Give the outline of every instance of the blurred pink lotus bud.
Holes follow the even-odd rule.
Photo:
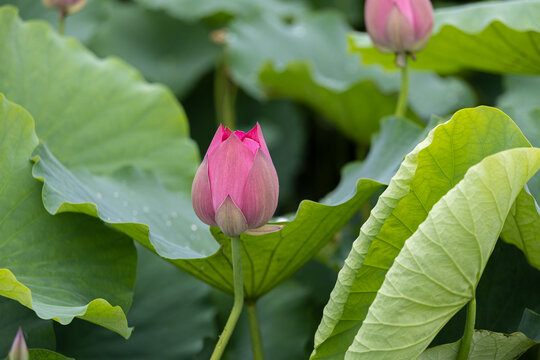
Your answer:
[[[433,9],[430,0],[366,0],[365,9],[365,21],[368,32],[374,44],[381,52],[403,54],[412,53],[417,52],[424,48],[430,37],[433,25]]]
[[[8,360],[29,360],[29,354],[22,330],[19,326],[19,328],[15,338],[10,351],[8,355]]]
[[[88,0],[42,0],[45,6],[51,8],[55,8],[67,14],[71,14],[76,12],[83,8],[86,4]]]
[[[237,236],[249,229],[257,228],[267,223],[274,214],[278,201],[279,186],[277,174],[273,164],[259,124],[247,133],[240,131],[233,131],[220,125],[195,176],[192,187],[192,203],[196,214],[206,224],[220,227],[223,232],[230,237]]]

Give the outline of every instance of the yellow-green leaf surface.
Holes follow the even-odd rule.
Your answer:
[[[13,6],[0,7],[0,92],[29,111],[35,119],[37,135],[67,167],[82,166],[95,173],[110,173],[122,167],[129,165],[156,172],[170,189],[189,189],[193,175],[198,165],[198,152],[194,142],[188,136],[188,125],[183,110],[169,90],[157,85],[150,85],[144,82],[138,73],[121,61],[113,59],[100,60],[73,39],[59,36],[46,23],[38,21],[22,22],[17,16],[17,11]]]
[[[103,226],[99,221],[77,214],[66,214],[54,217],[47,213],[41,201],[42,184],[32,177],[30,157],[38,142],[32,118],[24,109],[0,96],[0,212],[0,245],[2,249],[0,260],[0,295],[13,299],[34,310],[38,316],[44,319],[54,319],[63,324],[70,323],[75,316],[108,328],[128,337],[130,332],[124,312],[129,309],[135,278],[136,256],[132,242],[126,237]]]
[[[453,73],[466,68],[488,72],[505,73],[540,74],[540,3],[536,0],[517,0],[515,1],[496,1],[482,2],[440,9],[435,12],[433,34],[427,46],[417,54],[417,60],[411,63],[412,68],[432,70],[442,73]],[[349,44],[351,49],[362,54],[362,60],[367,64],[378,63],[389,69],[395,68],[395,56],[391,54],[383,54],[374,47],[366,33],[352,33],[349,37]]]
[[[505,334],[482,330],[476,330],[473,334],[471,346],[468,357],[469,360],[514,360],[518,358],[531,347],[536,343],[523,334],[518,332],[510,334]],[[419,358],[419,360],[455,360],[459,350],[460,344],[460,340],[454,343],[442,345],[428,349]]]
[[[303,102],[325,116],[346,135],[359,142],[369,143],[371,135],[379,129],[379,119],[394,112],[400,81],[400,73],[384,71],[380,66],[360,66],[358,55],[352,55],[347,52],[346,35],[351,29],[341,15],[331,12],[307,13],[289,23],[272,16],[259,16],[236,21],[231,24],[227,33],[225,52],[232,76],[237,83],[254,96],[287,97]],[[416,91],[411,92],[410,105],[417,116],[427,119],[433,114],[445,115],[459,108],[474,105],[474,95],[465,83],[455,78],[442,78],[433,73],[417,72],[411,74],[411,85]]]
[[[530,146],[517,127],[505,114],[496,109],[484,107],[462,110],[456,113],[449,122],[438,126],[407,156],[386,190],[381,196],[369,219],[362,227],[359,238],[355,241],[351,252],[338,276],[338,280],[325,309],[322,321],[315,337],[315,349],[313,358],[342,359],[347,349],[351,344],[384,280],[387,273],[406,241],[426,218],[432,207],[450,190],[456,186],[470,167],[478,163],[487,156],[509,148]]]

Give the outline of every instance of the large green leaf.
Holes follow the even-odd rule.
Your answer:
[[[9,98],[27,109],[35,117],[37,134],[66,166],[83,166],[92,172],[109,173],[127,165],[131,165],[156,171],[168,187],[176,189],[189,189],[198,163],[198,152],[195,145],[188,137],[188,126],[182,109],[170,92],[159,86],[143,82],[139,74],[119,60],[99,60],[74,40],[60,37],[47,25],[41,22],[23,23],[18,19],[15,8],[7,6],[0,9],[0,90]]]
[[[34,154],[40,157],[34,168],[34,176],[44,181],[43,201],[47,210],[53,214],[67,211],[84,213],[98,217],[112,226],[125,233],[181,268],[214,286],[227,292],[233,293],[230,240],[217,229],[213,229],[213,235],[223,247],[218,248],[218,244],[212,239],[207,226],[201,223],[191,209],[191,203],[184,195],[167,191],[152,174],[130,169],[122,170],[110,176],[95,176],[84,170],[68,170],[43,146],[39,146]],[[357,186],[357,192],[345,202],[335,205],[324,205],[306,200],[300,204],[297,216],[278,231],[262,235],[243,234],[245,291],[248,298],[259,297],[290,276],[311,258],[381,185],[373,180],[360,180]]]
[[[226,1],[218,0],[200,0],[196,1],[186,0],[136,0],[137,2],[150,8],[164,10],[171,15],[183,20],[192,21],[215,16],[223,15],[227,18],[232,17],[248,17],[262,12],[266,13],[270,12],[280,16],[292,16],[297,15],[305,11],[306,7],[303,1],[277,0],[230,0]]]
[[[2,96],[0,100],[0,168],[2,176],[0,180],[0,243],[2,250],[0,258],[0,295],[16,300],[35,311],[38,316],[44,319],[54,319],[63,324],[70,323],[75,316],[109,328],[128,338],[130,333],[124,313],[129,308],[135,277],[136,254],[132,242],[126,237],[105,227],[98,221],[76,214],[66,214],[55,217],[48,214],[43,207],[41,199],[41,184],[32,177],[30,157],[38,142],[32,118],[23,108],[8,101]]]
[[[99,55],[104,56],[119,56],[141,71],[148,80],[162,83],[171,88],[176,95],[183,96],[195,82],[206,72],[214,66],[216,51],[216,47],[210,40],[210,30],[201,24],[188,24],[180,22],[161,12],[148,11],[141,7],[134,4],[124,4],[118,3],[113,5],[110,10],[112,14],[99,28],[87,45]]]
[[[359,64],[358,56],[347,54],[345,35],[350,29],[343,18],[336,13],[322,12],[304,15],[290,23],[268,16],[260,16],[233,22],[227,34],[226,45],[226,58],[235,81],[253,96],[262,97],[264,93],[271,96],[287,96],[307,104],[331,120],[348,136],[360,142],[368,143],[372,134],[378,130],[378,119],[394,113],[397,92],[400,86],[400,78],[398,72],[385,72],[378,66],[365,67]],[[428,118],[434,111],[443,116],[460,107],[473,105],[474,96],[466,84],[454,78],[443,79],[432,73],[412,73],[411,85],[415,90],[410,99],[412,110],[421,117]]]
[[[540,3],[536,0],[517,0],[513,1],[497,1],[476,3],[437,10],[435,14],[433,35],[426,47],[417,54],[417,60],[411,63],[412,68],[433,70],[442,73],[452,73],[464,69],[472,69],[489,72],[504,73],[540,74],[540,21]],[[363,61],[368,64],[378,63],[388,68],[395,68],[395,55],[381,53],[372,44],[367,33],[354,33],[349,36],[349,44],[351,49],[362,54]]]
[[[435,128],[426,139],[421,143],[407,156],[386,190],[381,196],[369,219],[364,225],[343,268],[340,273],[329,303],[326,307],[322,321],[315,338],[315,358],[342,358],[366,316],[367,312],[384,280],[387,272],[407,239],[427,217],[429,211],[437,201],[460,181],[470,167],[489,155],[508,148],[530,146],[514,123],[504,114],[496,109],[482,107],[458,111],[450,121]]]
[[[513,360],[518,358],[536,343],[523,334],[518,332],[507,335],[507,334],[498,333],[482,330],[476,330],[473,334],[471,346],[468,357],[469,360]],[[454,360],[459,352],[460,341],[449,344],[442,345],[426,350],[419,358],[419,360]]]
[[[514,200],[528,180],[540,167],[540,148],[519,148],[504,151],[486,158],[468,170],[464,178],[434,205],[426,219],[406,242],[387,274],[353,342],[345,356],[368,356],[372,359],[414,358],[421,354],[445,323],[474,296],[475,289]],[[392,338],[388,339],[383,336],[390,333]]]
[[[74,357],[79,360],[89,360],[128,359],[132,360],[163,359],[190,359],[202,349],[204,337],[213,338],[217,337],[217,328],[214,323],[215,311],[211,303],[209,286],[193,278],[169,264],[142,247],[138,247],[139,261],[133,306],[129,313],[129,318],[135,329],[131,338],[127,341],[118,337],[111,337],[109,333],[103,329],[78,321],[68,326],[57,329],[58,351]]]

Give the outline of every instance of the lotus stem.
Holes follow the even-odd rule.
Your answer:
[[[67,10],[63,9],[62,8],[59,12],[58,32],[60,35],[64,35],[65,24],[65,20],[67,16]]]
[[[234,304],[224,329],[220,337],[212,355],[210,360],[220,360],[236,325],[243,308],[244,299],[243,284],[243,276],[241,254],[241,241],[239,236],[231,238],[232,258],[234,289]]]
[[[407,110],[408,93],[409,87],[408,54],[398,54],[397,57],[402,56],[401,61],[397,63],[400,64],[401,70],[401,88],[396,109],[395,116],[400,117],[405,117]]]
[[[218,124],[222,124],[231,129],[236,129],[236,114],[235,107],[237,92],[237,86],[231,81],[226,64],[223,64],[216,69],[214,87],[215,104],[216,112],[216,117],[218,121]]]
[[[469,355],[472,339],[474,331],[476,315],[476,300],[474,296],[473,298],[469,303],[467,309],[467,315],[465,327],[463,336],[460,343],[459,354],[458,352],[457,360],[467,360]]]
[[[259,324],[256,307],[256,301],[246,301],[246,308],[248,316],[251,336],[252,346],[253,350],[254,360],[264,360],[264,355],[262,345],[262,339],[260,331]]]

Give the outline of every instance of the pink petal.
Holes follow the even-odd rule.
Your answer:
[[[277,207],[279,190],[279,184],[276,171],[269,157],[263,151],[259,150],[256,155],[244,188],[244,195],[242,211],[247,221],[249,228],[257,228],[267,223],[273,215]]]
[[[398,7],[399,11],[405,16],[411,25],[415,24],[414,23],[414,19],[413,8],[411,2],[414,2],[418,0],[393,0],[394,4]]]
[[[263,136],[261,127],[260,126],[258,122],[253,129],[249,131],[246,135],[246,137],[256,141],[260,146],[267,156],[271,159],[271,157],[266,144]]]
[[[228,137],[226,130],[229,130],[227,129],[226,129],[220,124],[212,140],[206,153],[207,155],[209,154],[218,146],[224,141],[223,137]]]
[[[254,155],[260,147],[259,143],[254,140],[251,139],[246,137],[247,138],[244,138],[243,143]]]
[[[223,202],[219,207],[216,212],[216,220],[217,224],[223,232],[229,237],[238,236],[244,232],[248,227],[247,221],[241,211],[235,203],[228,195]]]
[[[208,172],[208,160],[206,156],[197,171],[193,182],[191,195],[193,208],[198,217],[205,223],[212,226],[217,226],[215,219],[215,213],[213,205]]]
[[[365,21],[367,30],[375,46],[380,50],[386,52],[391,52],[386,36],[386,29],[387,19],[391,9],[394,5],[392,0],[366,0],[365,9]]]
[[[415,43],[413,47],[412,51],[418,51],[424,48],[426,44],[430,39],[433,26],[433,8],[430,0],[419,0],[412,3],[412,5],[414,16],[414,21],[413,26],[415,37]]]
[[[414,43],[414,31],[411,24],[405,15],[404,16],[396,6],[390,12],[387,24],[387,40],[391,47],[395,52],[402,53],[409,51]]]
[[[237,137],[241,140],[243,140],[245,138],[246,134],[245,132],[241,131],[240,132],[239,130],[234,132]]]
[[[254,154],[241,142],[235,134],[231,134],[227,139],[208,155],[209,177],[214,210],[218,208],[228,195],[240,208],[242,205],[243,195],[243,191],[248,175],[253,163]]]

